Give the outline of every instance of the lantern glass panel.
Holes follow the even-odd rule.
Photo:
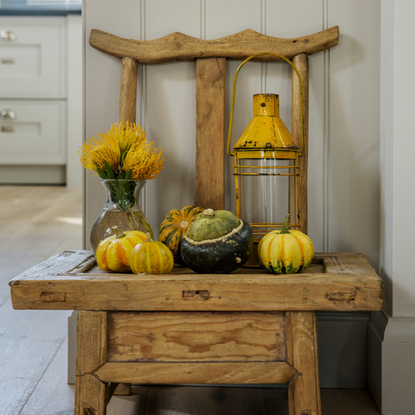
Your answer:
[[[291,213],[293,220],[297,215],[296,209],[297,205],[297,176],[289,175],[295,173],[293,166],[293,160],[275,159],[237,159],[237,169],[239,184],[239,195],[240,217],[250,223],[257,240],[272,230],[280,229],[287,213]]]

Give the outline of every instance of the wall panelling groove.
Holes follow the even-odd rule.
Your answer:
[[[323,158],[322,162],[323,170],[323,207],[322,211],[323,215],[323,223],[320,229],[323,231],[323,252],[330,252],[330,227],[329,204],[329,175],[330,153],[330,49],[323,52],[323,70],[324,82],[323,89],[324,93],[323,100],[323,115],[322,119],[323,123],[323,130],[322,134],[323,140],[323,150],[322,154]],[[324,30],[328,28],[328,4],[329,0],[323,0],[322,5],[323,3],[323,25],[322,29]]]
[[[224,2],[220,0],[207,0],[206,9],[206,31],[207,39],[215,39],[233,34],[249,28],[261,33],[263,27],[262,8],[263,0],[228,0]],[[261,92],[262,81],[261,76],[261,63],[255,62],[248,62],[241,71],[238,77],[232,140],[231,147],[235,144],[238,138],[242,134],[252,117],[252,96]],[[226,94],[225,98],[226,110],[225,136],[227,141],[229,125],[230,107],[234,74],[241,61],[228,60],[226,70]],[[233,160],[225,153],[225,184],[227,191],[225,197],[225,208],[235,212],[234,181],[232,166]]]
[[[147,209],[146,213],[156,237],[158,236],[158,226],[170,210],[183,207],[194,203],[195,139],[196,130],[195,119],[196,70],[194,62],[175,62],[156,65],[147,68],[146,125],[146,130],[148,138],[156,143],[156,147],[162,147],[165,158],[164,169],[156,179],[148,182],[146,186]],[[146,3],[145,23],[146,31],[146,40],[157,39],[176,31],[195,37],[200,37],[201,3],[190,0],[175,2],[167,2],[163,0],[153,0]]]

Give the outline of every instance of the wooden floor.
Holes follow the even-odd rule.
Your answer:
[[[11,304],[8,281],[21,272],[63,250],[81,248],[81,191],[57,187],[0,186],[0,415],[69,415],[73,412],[74,386],[67,385],[67,319],[70,313],[62,311],[14,311]],[[288,415],[287,389],[225,387],[135,386],[131,397],[113,397],[108,407],[107,415],[270,415]],[[323,415],[372,415],[380,413],[367,390],[346,389],[340,390],[326,389],[321,391]]]

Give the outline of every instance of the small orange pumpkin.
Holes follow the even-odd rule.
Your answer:
[[[172,251],[174,258],[174,262],[184,265],[184,263],[181,257],[181,247],[185,233],[196,218],[203,212],[204,208],[195,207],[190,205],[180,209],[175,209],[170,211],[167,215],[164,221],[160,224],[159,233],[159,242],[163,243]]]
[[[131,270],[129,263],[131,252],[136,245],[145,241],[147,236],[141,231],[130,231],[122,232],[116,225],[113,228],[115,234],[101,241],[98,246],[96,252],[96,257],[98,265],[103,271],[126,272],[130,272]]]
[[[168,274],[172,270],[174,263],[173,255],[169,248],[161,242],[153,241],[151,240],[150,233],[146,233],[147,238],[145,242],[137,244],[130,255],[130,265],[133,273],[138,274],[144,273],[149,274]]]

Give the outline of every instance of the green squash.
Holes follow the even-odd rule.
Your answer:
[[[188,230],[181,247],[181,251],[182,259],[189,268],[198,273],[231,273],[245,263],[249,258],[253,249],[253,233],[251,228],[248,223],[238,218],[231,212],[223,210],[215,211],[211,209],[206,209],[192,224]]]

